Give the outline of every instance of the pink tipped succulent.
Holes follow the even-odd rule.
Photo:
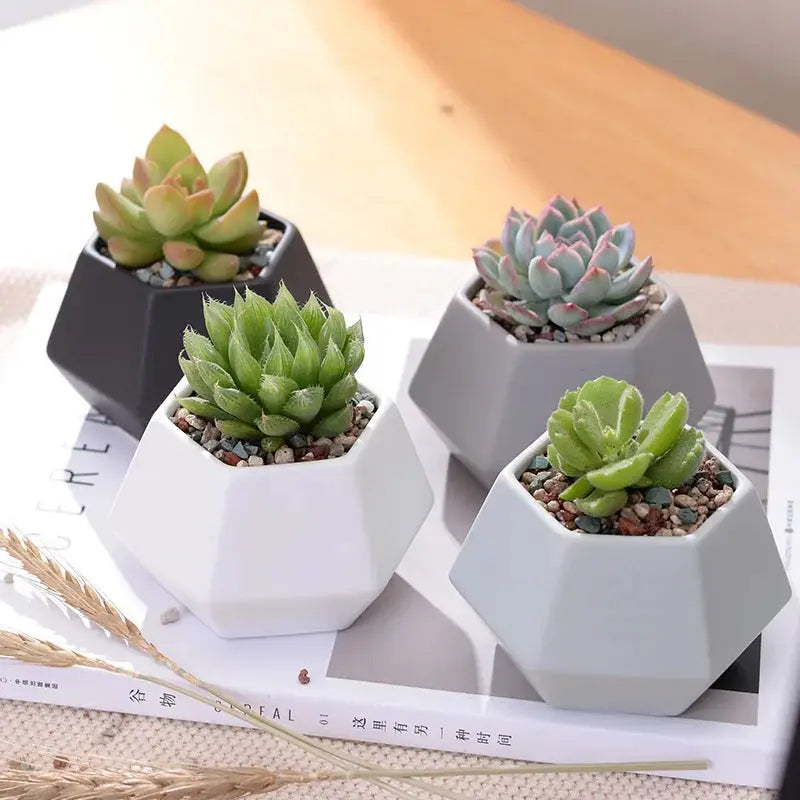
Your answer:
[[[132,179],[123,179],[120,193],[103,183],[97,184],[96,195],[99,210],[93,213],[97,230],[117,265],[132,268],[146,266],[162,258],[178,271],[189,272],[198,279],[210,282],[230,280],[239,270],[238,254],[249,252],[259,241],[267,225],[259,219],[260,208],[258,194],[253,190],[242,196],[247,177],[247,164],[243,153],[232,154],[215,163],[207,173],[181,134],[163,125],[148,144],[145,157],[135,159]]]
[[[572,333],[584,336],[600,333],[642,312],[647,304],[647,296],[640,291],[651,276],[652,257],[639,261],[633,261],[635,235],[630,222],[613,227],[600,205],[585,212],[576,201],[570,201],[559,195],[551,200],[537,218],[512,208],[508,214],[499,240],[491,240],[472,251],[476,268],[489,289],[480,305],[506,321],[540,328],[549,321]]]

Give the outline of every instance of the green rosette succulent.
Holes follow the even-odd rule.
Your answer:
[[[136,158],[132,178],[123,179],[119,193],[103,182],[95,187],[98,210],[94,212],[94,219],[99,236],[106,242],[111,256],[118,265],[130,268],[146,266],[162,258],[177,270],[207,282],[228,281],[239,271],[239,255],[251,251],[263,235],[267,223],[259,220],[260,205],[255,189],[242,196],[247,178],[247,164],[243,153],[235,153],[216,162],[207,173],[184,138],[169,127],[163,126],[150,141],[144,158]]]
[[[561,499],[573,501],[582,513],[597,517],[605,517],[621,509],[627,502],[629,489],[659,486],[671,489],[679,487],[694,475],[705,453],[705,441],[701,431],[686,425],[689,409],[685,395],[666,393],[656,401],[642,421],[643,399],[637,388],[625,382],[604,376],[587,382],[577,390],[566,392],[548,422],[549,446],[546,454],[552,466],[575,481],[560,494]]]
[[[557,195],[545,207],[538,218],[512,208],[508,214],[499,240],[491,240],[473,250],[474,263],[488,290],[477,303],[507,322],[538,328],[550,322],[569,332],[584,336],[600,333],[616,324],[640,314],[647,306],[648,296],[640,291],[652,273],[652,260],[649,256],[640,262],[632,262],[636,235],[630,222],[613,227],[600,205],[586,211],[576,202]]]
[[[243,297],[237,292],[232,306],[210,298],[204,299],[204,315],[208,337],[188,328],[184,334],[184,351],[179,357],[179,365],[196,395],[177,399],[183,407],[200,417],[211,420],[225,436],[246,440],[260,440],[265,451],[273,452],[295,433],[311,434],[316,437],[332,437],[350,429],[353,417],[353,399],[358,387],[355,373],[364,359],[364,339],[360,321],[347,328],[341,311],[320,304],[314,293],[301,308],[283,283],[273,304],[246,288]]]

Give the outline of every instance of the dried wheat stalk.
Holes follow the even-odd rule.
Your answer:
[[[153,768],[130,767],[119,769],[85,767],[69,771],[11,769],[0,773],[0,799],[29,800],[154,800],[188,798],[195,800],[235,800],[255,794],[269,793],[293,784],[351,780],[389,776],[427,776],[431,777],[475,775],[521,774],[553,772],[592,772],[640,768],[637,764],[574,764],[570,765],[538,765],[530,767],[490,770],[461,769],[443,770],[393,770],[321,773],[282,772],[250,767],[217,768],[203,767]],[[698,769],[697,762],[673,762],[675,769]]]
[[[0,547],[17,560],[26,572],[36,579],[45,591],[109,633],[165,666],[177,676],[228,705],[226,712],[251,723],[337,766],[358,767],[377,770],[377,765],[338,752],[333,748],[290,730],[272,721],[261,717],[175,663],[146,638],[139,628],[86,581],[45,553],[31,540],[12,531],[0,529]],[[424,781],[405,779],[406,783],[416,788],[434,793],[449,800],[469,800],[462,796],[440,787],[434,787]],[[381,778],[374,780],[385,790],[405,800],[414,800],[414,796]],[[207,703],[208,699],[179,686],[170,686],[181,693]],[[139,676],[163,686],[165,682],[146,676]]]

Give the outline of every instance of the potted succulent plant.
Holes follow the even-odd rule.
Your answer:
[[[652,276],[652,258],[634,259],[635,234],[630,223],[613,226],[600,206],[586,211],[576,202],[557,196],[536,217],[511,209],[499,238],[473,250],[478,276],[453,296],[409,386],[411,397],[448,442],[456,455],[485,486],[489,487],[500,470],[516,454],[519,441],[532,440],[545,425],[549,412],[564,390],[602,372],[636,384],[650,403],[667,390],[683,387],[691,403],[694,422],[714,403],[714,388],[680,296]]]
[[[208,337],[187,328],[180,365],[186,377],[160,406],[149,423],[122,484],[110,518],[111,531],[168,590],[222,637],[239,637],[333,630],[348,627],[385,587],[432,505],[432,491],[396,405],[388,398],[360,387],[354,375],[365,354],[360,321],[348,328],[340,311],[321,305],[313,294],[301,309],[284,286],[272,304],[248,289],[230,306],[207,297],[203,309]],[[165,474],[178,475],[191,492],[183,503],[163,489]]]
[[[98,210],[93,214],[97,230],[80,253],[48,343],[48,355],[86,399],[134,437],[140,436],[150,416],[180,375],[174,357],[185,324],[200,325],[201,294],[231,302],[235,286],[246,283],[251,290],[272,299],[282,279],[296,293],[316,292],[325,303],[331,301],[299,231],[292,223],[260,208],[256,190],[243,194],[247,178],[247,164],[243,153],[231,154],[216,163],[206,172],[182,135],[164,125],[151,140],[144,158],[135,159],[132,179],[123,179],[120,193],[100,182],[96,190]]]
[[[747,478],[704,440],[701,433],[685,424],[690,412],[684,394],[664,394],[642,420],[643,396],[634,386],[604,376],[565,394],[548,421],[548,431],[520,454],[500,473],[475,521],[451,570],[451,581],[497,636],[513,661],[546,702],[562,707],[596,711],[673,715],[684,712],[748,646],[789,600],[791,589],[761,502]]]

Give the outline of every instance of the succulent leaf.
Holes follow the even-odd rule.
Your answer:
[[[283,375],[265,374],[262,377],[258,395],[265,409],[268,414],[275,414],[279,413],[288,400],[291,394],[299,388],[296,382],[292,379]]]
[[[192,219],[192,212],[187,203],[186,197],[174,186],[167,184],[159,184],[148,189],[143,198],[144,210],[150,223],[162,235],[168,237],[174,237],[186,232],[191,229]]]
[[[115,262],[122,266],[132,268],[144,266],[153,263],[161,254],[161,248],[159,244],[150,240],[142,239],[134,239],[120,235],[110,237],[106,242],[110,253]]]
[[[280,331],[276,329],[274,333],[274,337],[272,345],[263,364],[263,370],[266,374],[270,374],[289,377],[291,373],[294,358],[292,352],[284,342],[281,336]]]
[[[628,496],[626,490],[620,490],[609,492],[605,492],[599,489],[595,489],[592,493],[585,497],[577,499],[574,501],[579,510],[587,515],[600,518],[608,516],[620,510],[625,505]]]
[[[562,281],[563,289],[570,289],[578,283],[584,275],[586,268],[582,257],[577,250],[562,244],[557,246],[553,252],[546,259],[546,263],[559,271]]]
[[[213,384],[210,385],[204,381],[197,367],[198,363],[180,354],[178,360],[180,368],[193,390],[201,397],[209,401],[213,401]]]
[[[133,238],[142,237],[153,237],[155,233],[154,227],[148,219],[146,211],[102,182],[96,186],[95,194],[100,214],[108,225],[112,226],[122,234]]]
[[[226,282],[233,278],[237,273],[239,269],[239,260],[237,256],[226,253],[221,253],[207,252],[203,261],[194,271],[194,275],[201,280],[209,283],[216,282]]]
[[[285,437],[290,436],[296,433],[300,430],[300,423],[296,420],[280,414],[263,414],[258,422],[258,426],[261,431],[268,436],[275,437]]]
[[[260,210],[258,194],[255,190],[251,190],[248,194],[239,199],[236,203],[223,214],[194,230],[194,234],[202,241],[207,244],[223,248],[227,242],[234,241],[252,232],[257,226]]]
[[[547,299],[560,296],[563,292],[563,283],[561,275],[558,269],[549,265],[543,257],[537,256],[530,262],[528,275],[530,286],[539,297]]]
[[[595,488],[588,479],[586,475],[581,475],[578,479],[568,486],[565,490],[560,493],[559,498],[563,500],[573,501],[578,498],[586,497],[593,492]]]
[[[346,404],[353,398],[357,390],[358,386],[355,376],[351,373],[347,373],[344,377],[339,380],[328,392],[322,406],[321,411],[326,412]]]
[[[245,292],[248,300],[243,304],[240,313],[236,315],[236,328],[245,341],[250,352],[255,359],[260,362],[274,330],[274,325],[271,317],[272,307],[268,300],[246,288]]]
[[[333,387],[342,377],[346,368],[346,361],[344,356],[334,341],[330,339],[325,350],[325,354],[321,362],[319,370],[319,382],[324,388],[329,389]]]
[[[237,439],[248,440],[260,439],[262,435],[260,431],[254,426],[236,419],[225,419],[217,418],[214,423],[224,436]]]
[[[183,345],[187,355],[194,361],[211,361],[217,364],[224,369],[228,369],[227,357],[222,355],[214,346],[210,339],[196,332],[192,328],[187,328],[184,332],[183,341]]]
[[[225,157],[214,164],[208,174],[208,185],[215,197],[213,213],[219,215],[225,213],[241,196],[247,180],[248,172],[246,160],[243,153],[239,152]]]
[[[229,340],[228,349],[228,359],[237,384],[247,393],[253,396],[257,395],[261,381],[261,366],[258,360],[253,356],[241,331],[240,320],[237,320]]]
[[[597,304],[606,296],[611,284],[611,279],[607,271],[596,266],[590,266],[582,277],[565,298],[566,302],[578,304],[585,308]]]
[[[203,298],[203,312],[206,329],[211,340],[218,351],[227,352],[229,339],[231,334],[233,323],[233,308],[205,294]]]
[[[567,303],[555,303],[550,306],[547,313],[550,320],[554,323],[568,330],[588,318],[589,312],[580,306],[572,302]]]
[[[327,318],[323,310],[314,293],[312,292],[308,300],[300,311],[300,314],[311,336],[315,341],[319,341],[319,334],[325,323]],[[320,343],[321,350],[323,345]]]
[[[302,388],[308,387],[318,383],[321,360],[319,349],[307,330],[297,327],[298,343],[294,355],[291,377]]]
[[[690,479],[696,473],[705,451],[705,443],[702,433],[692,428],[683,428],[671,449],[648,469],[645,476],[651,485],[662,486],[669,489],[677,488]]]
[[[362,363],[365,355],[365,349],[363,343],[356,339],[351,339],[345,347],[344,356],[345,356],[346,368],[349,372],[354,373],[358,370]]]
[[[352,426],[353,410],[351,406],[347,405],[340,408],[326,416],[321,417],[314,425],[311,431],[312,435],[319,437],[330,437],[339,435]]]
[[[599,467],[602,463],[600,456],[581,440],[574,427],[572,414],[560,409],[551,414],[548,424],[548,432],[551,442],[558,453],[565,461],[584,471]]]
[[[236,388],[236,383],[232,375],[227,371],[214,362],[202,360],[198,360],[193,362],[200,377],[204,384],[211,388],[213,397],[213,387],[219,385],[228,388]]]
[[[182,271],[191,271],[200,265],[204,259],[205,255],[204,251],[193,242],[185,239],[172,239],[165,242],[162,247],[163,256],[169,264],[177,270]]]
[[[153,137],[148,145],[146,152],[146,159],[156,163],[165,174],[175,164],[182,159],[191,154],[191,148],[181,134],[164,124]]]
[[[614,491],[627,488],[634,485],[642,478],[653,459],[651,454],[645,452],[607,464],[587,473],[585,477],[596,488],[605,491]]]
[[[251,424],[261,417],[261,407],[247,393],[235,388],[228,388],[218,385],[214,387],[214,400],[216,405],[238,420]]]
[[[290,417],[303,425],[308,425],[316,418],[320,411],[324,397],[324,390],[322,386],[308,386],[292,392],[282,410],[283,415]]]
[[[656,458],[660,457],[673,447],[685,425],[688,418],[689,409],[686,397],[681,393],[674,394],[665,393],[651,408],[644,420],[637,438],[638,445],[640,450],[649,452]]]
[[[201,397],[186,397],[184,398],[178,398],[178,403],[192,413],[205,418],[213,418],[223,420],[229,420],[234,418],[229,414],[211,402]]]

